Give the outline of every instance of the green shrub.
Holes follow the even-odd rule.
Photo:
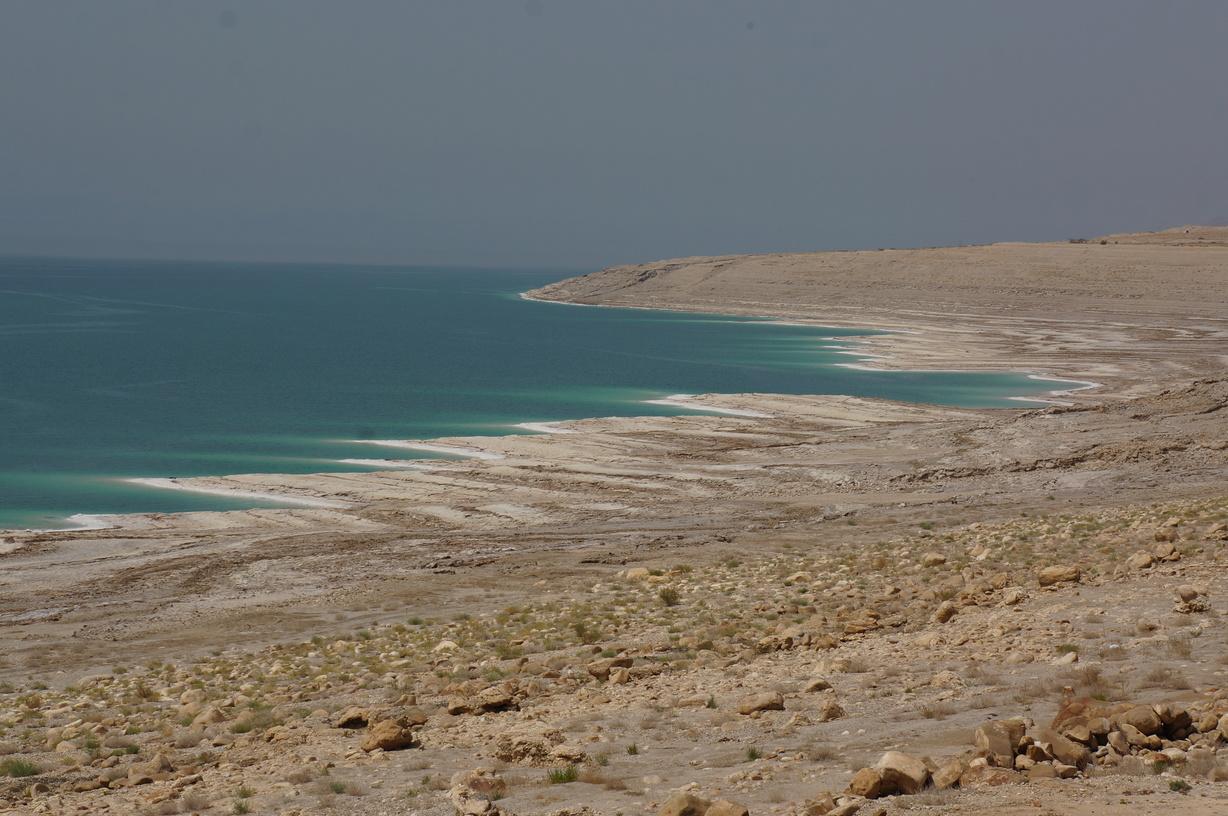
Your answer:
[[[579,777],[578,769],[573,765],[569,765],[564,768],[553,769],[548,772],[547,777],[550,784],[562,784],[574,782]]]
[[[30,762],[24,760],[13,758],[0,761],[0,776],[17,777],[25,777],[37,775],[39,772],[37,766]]]

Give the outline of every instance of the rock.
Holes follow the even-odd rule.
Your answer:
[[[1049,728],[1059,731],[1070,725],[1083,724],[1087,723],[1094,718],[1110,718],[1133,707],[1131,704],[1112,704],[1103,702],[1087,696],[1073,698],[1064,702],[1051,724]]]
[[[453,806],[456,816],[498,816],[501,812],[497,806],[486,796],[464,786],[455,786],[449,792],[449,798]]]
[[[225,715],[217,709],[212,707],[207,707],[193,719],[192,725],[207,725],[220,723],[225,721]]]
[[[826,679],[820,678],[814,678],[809,680],[804,688],[804,692],[811,693],[821,691],[830,690],[834,687]]]
[[[1115,730],[1109,733],[1106,738],[1107,744],[1116,752],[1124,756],[1131,753],[1129,742],[1121,731]]]
[[[849,785],[849,791],[855,795],[870,799],[876,799],[883,794],[883,781],[881,773],[873,768],[862,768],[851,778]]]
[[[672,796],[665,802],[657,812],[658,816],[703,816],[713,803],[709,800],[687,793],[680,793]]]
[[[784,697],[778,692],[765,692],[743,696],[738,703],[738,710],[740,714],[747,715],[758,711],[773,710],[784,710]]]
[[[634,662],[632,658],[628,657],[616,657],[612,658],[604,658],[590,662],[587,666],[588,673],[599,680],[607,680],[610,676],[611,670],[615,668],[631,668]]]
[[[203,689],[193,688],[185,691],[180,695],[180,704],[187,705],[197,703],[204,703],[208,697]]]
[[[1038,584],[1043,587],[1050,586],[1060,583],[1079,582],[1082,576],[1081,570],[1078,566],[1068,565],[1060,565],[1041,568],[1037,573]]]
[[[632,675],[628,668],[617,667],[611,670],[609,678],[609,682],[614,685],[624,685],[630,682]]]
[[[478,706],[485,712],[501,711],[510,709],[519,708],[515,696],[506,686],[494,686],[479,692],[475,699]]]
[[[340,713],[334,720],[334,727],[340,728],[353,729],[364,728],[368,726],[369,722],[366,708],[358,706],[349,706]]]
[[[837,807],[836,801],[830,791],[823,791],[807,802],[803,811],[803,816],[827,816],[831,811]]]
[[[813,577],[808,573],[803,571],[794,573],[786,578],[784,582],[793,584],[802,583],[809,583],[813,581]]]
[[[713,801],[703,816],[749,816],[749,810],[744,806],[730,800],[724,799],[717,799]]]
[[[989,753],[995,766],[1007,768],[1013,767],[1015,753],[1009,730],[1001,723],[997,721],[989,721],[982,724],[975,729],[973,741],[977,747]]]
[[[968,768],[967,764],[961,757],[953,757],[945,762],[938,771],[932,774],[931,782],[935,789],[942,790],[953,787],[958,785],[961,777]]]
[[[989,787],[1023,782],[1027,778],[1022,774],[1012,770],[991,767],[987,765],[973,765],[960,777],[959,786],[963,788]],[[1037,765],[1032,770],[1041,765]]]
[[[923,555],[921,560],[923,565],[927,567],[933,567],[942,565],[946,563],[946,556],[940,553],[934,552],[928,552]]]
[[[505,779],[496,772],[485,768],[480,768],[473,770],[465,770],[457,772],[451,779],[451,788],[463,787],[489,798],[503,796],[507,791],[508,786]]]
[[[454,651],[459,649],[459,645],[453,641],[445,639],[435,645],[432,650],[434,652]]]
[[[1004,593],[999,606],[1016,606],[1028,597],[1026,591],[1019,587],[1012,587]]]
[[[1204,593],[1203,591],[1191,585],[1181,585],[1176,590],[1176,594],[1181,601],[1188,602],[1192,601]]]
[[[387,751],[404,749],[412,746],[415,742],[414,734],[411,727],[399,720],[388,719],[377,723],[371,727],[361,743],[361,749],[368,752],[378,749]]]
[[[819,712],[819,722],[829,722],[845,716],[845,710],[833,699],[825,700]]]
[[[1159,732],[1163,724],[1161,719],[1153,707],[1140,705],[1118,714],[1115,719],[1119,727],[1126,725],[1132,726],[1145,735],[1155,734]]]
[[[1156,561],[1155,556],[1149,552],[1140,550],[1126,559],[1126,566],[1133,570],[1138,570],[1147,569],[1153,566]]]
[[[933,623],[945,623],[955,616],[959,612],[959,607],[953,602],[948,600],[942,603],[933,614],[932,619]]]
[[[1158,560],[1169,562],[1179,561],[1180,554],[1171,542],[1167,542],[1159,544],[1154,548],[1153,553]]]
[[[1077,725],[1060,732],[1069,739],[1084,745],[1092,749],[1098,748],[1098,743],[1086,725]]]
[[[565,742],[561,732],[539,723],[530,723],[500,734],[496,737],[494,751],[496,758],[506,762],[525,764],[540,764],[548,761],[555,746]]]
[[[916,794],[924,787],[930,776],[930,771],[922,760],[897,751],[887,751],[875,766],[882,778],[882,789],[885,794]]]
[[[1067,738],[1056,731],[1049,729],[1037,731],[1034,736],[1035,742],[1047,745],[1048,750],[1056,759],[1065,764],[1081,768],[1087,765],[1092,759],[1087,747]]]
[[[1156,542],[1169,543],[1179,540],[1179,533],[1175,527],[1165,527],[1156,530],[1154,534],[1154,539]]]
[[[650,577],[650,571],[646,568],[638,567],[627,570],[625,576],[628,581],[643,581]]]

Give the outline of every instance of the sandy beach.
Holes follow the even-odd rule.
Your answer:
[[[705,416],[598,418],[525,426],[535,434],[374,443],[460,456],[368,473],[254,474],[157,481],[159,486],[282,499],[302,506],[278,509],[107,517],[109,528],[4,533],[0,545],[0,679],[64,687],[113,668],[119,652],[130,663],[194,660],[214,650],[250,649],[405,620],[488,614],[527,602],[570,601],[595,585],[626,584],[626,569],[780,557],[836,540],[844,553],[869,553],[876,547],[935,548],[977,581],[976,541],[1011,561],[1001,572],[1029,576],[1035,565],[983,530],[1045,515],[1114,517],[1118,532],[1068,556],[1090,566],[1116,546],[1128,557],[1160,523],[1136,508],[1180,505],[1191,518],[1182,540],[1209,542],[1228,472],[1228,228],[1185,227],[1160,233],[1103,236],[1086,242],[679,259],[606,270],[527,293],[539,300],[771,317],[814,325],[887,329],[896,333],[868,336],[858,365],[895,369],[1018,371],[1054,381],[1053,404],[1021,403],[1018,409],[959,409],[832,395],[674,395],[669,402],[712,412]],[[1145,598],[1161,620],[1174,584],[1203,582],[1214,602],[1225,591],[1222,547],[1192,543],[1179,565],[1128,576],[1104,562],[1095,579],[1035,595],[1027,614],[1077,627],[1086,616],[1136,618],[1131,599]],[[906,738],[893,736],[889,708],[867,684],[855,693],[868,719],[843,726],[865,756],[904,742],[936,749],[943,723],[924,718]],[[1146,799],[1120,813],[1228,813],[1228,800],[1218,788],[1203,810]],[[1174,690],[1192,700],[1217,682],[1219,652],[1185,668],[1195,688]],[[831,654],[889,662],[883,645],[854,637]],[[771,799],[770,786],[742,787],[752,812],[800,812]],[[1051,522],[1026,534],[1072,547],[1088,539]],[[1033,790],[1014,799],[969,812],[1036,813]],[[671,788],[684,784],[687,758],[658,759]],[[1007,613],[969,609],[983,638]],[[917,571],[889,575],[867,579],[888,596]],[[744,685],[770,686],[775,675],[752,660],[735,670],[758,674]],[[1031,665],[1046,671],[1002,681],[1011,688],[1054,674],[1047,656]],[[779,671],[813,675],[818,657],[809,651]],[[916,629],[901,660],[931,663]],[[980,658],[990,671],[1007,674],[1007,654]],[[1045,789],[1045,801],[1071,803],[1069,789]],[[1199,631],[1218,632],[1224,626],[1214,614]],[[947,637],[948,661],[966,660]],[[833,770],[823,784],[848,781]]]

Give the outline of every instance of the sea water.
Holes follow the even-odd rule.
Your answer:
[[[373,447],[358,440],[525,433],[515,425],[586,417],[679,414],[687,410],[645,402],[678,393],[838,393],[972,407],[1006,406],[1008,396],[1038,395],[1054,387],[1013,374],[880,372],[837,367],[857,359],[841,352],[869,332],[784,325],[765,320],[662,311],[581,307],[524,300],[518,293],[586,270],[520,270],[318,265],[0,258],[0,528],[61,527],[74,514],[232,509],[277,504],[159,489],[127,481],[135,477],[178,477],[256,472],[297,473],[369,469],[343,459],[432,455]]]

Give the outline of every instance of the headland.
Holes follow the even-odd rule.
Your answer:
[[[690,796],[736,801],[754,813],[1038,812],[1080,807],[1106,813],[1228,813],[1228,741],[1228,693],[1220,693],[1228,630],[1223,620],[1228,501],[1228,228],[1189,228],[1061,243],[684,259],[612,269],[535,290],[535,299],[762,316],[896,331],[870,338],[877,367],[1017,371],[1098,385],[1060,396],[1066,404],[977,411],[837,396],[701,395],[686,398],[721,412],[714,416],[599,418],[556,423],[539,435],[430,440],[431,449],[480,455],[373,473],[238,476],[175,480],[178,488],[284,495],[299,508],[114,517],[109,529],[8,533],[0,550],[2,756],[39,773],[0,779],[0,812],[66,812],[105,806],[112,812],[380,812],[655,813]],[[917,795],[898,795],[920,776],[934,783]]]

